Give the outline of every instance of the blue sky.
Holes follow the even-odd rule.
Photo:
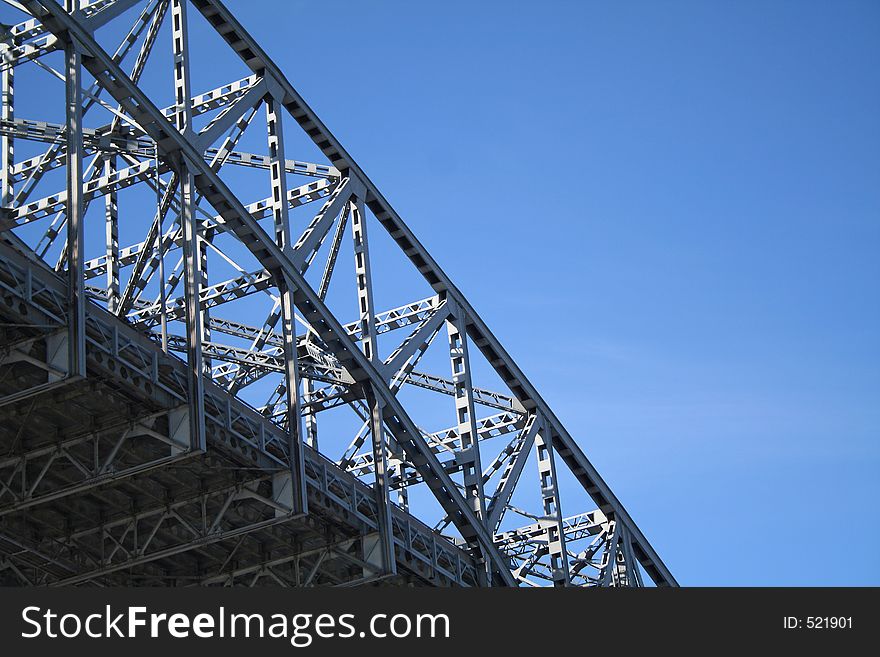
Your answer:
[[[229,5],[392,202],[519,362],[627,506],[683,585],[880,585],[878,514],[880,435],[880,122],[880,6],[872,2],[552,2],[530,3],[290,2],[266,12],[268,3],[238,1]]]

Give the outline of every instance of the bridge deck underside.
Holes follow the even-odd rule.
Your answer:
[[[309,448],[305,460],[308,514],[291,512],[285,489],[291,483],[281,429],[237,399],[209,384],[206,399],[206,449],[192,449],[187,438],[186,364],[94,304],[87,311],[87,377],[78,379],[57,375],[57,361],[65,355],[64,281],[44,266],[27,258],[9,242],[0,246],[0,415],[0,584],[217,584],[342,585],[367,582],[424,585],[475,585],[474,561],[468,554],[396,506],[392,512],[398,575],[384,578],[371,554],[377,529],[375,503],[369,487]]]

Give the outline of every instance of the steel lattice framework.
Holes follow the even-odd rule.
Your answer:
[[[272,584],[290,586],[363,584],[589,586],[676,585],[674,578],[576,442],[468,302],[375,186],[226,7],[217,0],[5,0],[16,20],[2,27],[2,202],[0,232],[0,584]],[[424,290],[403,304],[400,294]]]

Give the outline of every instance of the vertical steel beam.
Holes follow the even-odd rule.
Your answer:
[[[207,284],[203,269],[205,253],[198,237],[195,214],[194,182],[186,162],[181,162],[185,169],[180,172],[181,194],[181,219],[184,238],[184,256],[187,309],[188,346],[191,352],[196,346],[198,352],[190,362],[191,367],[198,361],[198,369],[190,374],[198,378],[197,388],[202,389],[205,366],[201,345],[205,335],[205,317],[200,303],[199,290]],[[172,29],[175,99],[175,125],[180,132],[191,137],[193,132],[192,124],[191,85],[189,63],[187,14],[187,0],[171,0]],[[161,243],[163,213],[160,205],[156,215],[157,240]],[[163,290],[166,282],[160,279],[159,283]],[[173,188],[169,187],[166,192],[173,195]],[[156,166],[158,171],[159,163],[157,150]],[[197,344],[191,341],[197,337]],[[194,307],[190,307],[191,297]],[[136,272],[132,272],[133,281]],[[186,181],[183,176],[190,176]],[[187,230],[192,232],[188,237]]]
[[[186,6],[187,0],[171,0],[172,14],[172,37],[175,93],[175,124],[179,131],[185,134],[192,133],[191,87],[189,65],[187,18]]]
[[[292,513],[306,513],[307,509],[300,396],[300,380],[297,359],[297,346],[295,324],[294,288],[288,279],[279,271],[277,275],[280,295],[284,358],[284,383],[287,397],[289,462],[291,470],[293,492]],[[292,249],[289,214],[282,120],[279,111],[281,106],[270,94],[265,98],[274,230],[276,241],[283,251],[290,254]]]
[[[66,72],[65,81],[66,112],[67,232],[68,302],[68,336],[69,376],[86,376],[85,333],[84,234],[83,195],[82,70],[80,54],[72,40],[65,45]],[[68,0],[68,12],[76,8],[76,1]]]
[[[472,384],[464,319],[460,308],[454,306],[449,310],[452,314],[446,323],[448,335],[456,417],[460,441],[459,449],[455,459],[462,469],[467,501],[474,511],[481,519],[485,517],[485,500],[482,479],[482,471],[474,406]]]
[[[208,242],[212,239],[213,229],[208,229],[199,241],[200,279],[200,289],[205,289],[209,286],[208,273],[207,269],[208,265]],[[211,339],[210,314],[209,308],[206,304],[201,304],[200,309],[201,313],[202,339],[208,343]],[[210,377],[212,370],[212,360],[206,355],[204,361],[205,375]],[[161,242],[161,227],[160,230],[160,238],[156,241]]]
[[[379,534],[379,548],[381,552],[380,561],[384,570],[388,574],[396,574],[396,560],[394,554],[391,514],[391,504],[389,494],[391,483],[391,478],[387,461],[387,444],[385,432],[383,404],[369,383],[366,398],[370,414],[369,420],[372,439],[372,449],[374,464],[374,473],[375,479],[374,486]]]
[[[449,299],[450,309],[450,317],[446,321],[454,395],[456,419],[460,441],[459,449],[456,453],[456,462],[461,468],[465,490],[465,500],[480,520],[485,523],[486,513],[481,461],[473,397],[474,396],[469,361],[465,319],[462,309]],[[480,568],[480,574],[489,584],[488,560],[481,556],[484,568]],[[472,546],[475,555],[482,555],[477,544]]]
[[[187,338],[187,362],[189,367],[190,443],[193,449],[204,451],[206,447],[204,408],[204,359],[202,347],[203,329],[199,291],[203,282],[201,270],[201,252],[196,215],[195,183],[190,163],[182,159],[178,162],[180,186],[180,219],[183,242],[185,315]],[[172,44],[174,71],[175,103],[175,125],[184,135],[192,136],[192,118],[186,0],[172,0]],[[161,209],[158,209],[158,231],[161,240]]]
[[[162,225],[163,217],[161,208],[162,202],[161,179],[159,173],[159,162],[158,145],[155,145],[155,156],[156,166],[154,170],[155,178],[155,186],[157,209],[156,222],[158,237],[156,241],[157,249],[159,283],[160,319],[162,350],[168,354],[167,298],[166,289],[164,236],[162,232]],[[166,193],[171,194],[170,187]],[[119,304],[117,301],[117,313]]]
[[[199,293],[201,277],[200,268],[199,240],[195,212],[195,188],[194,177],[187,162],[181,160],[179,174],[181,186],[181,212],[180,217],[183,239],[185,318],[187,341],[187,363],[189,368],[190,444],[192,449],[204,451],[206,447],[204,408],[204,364],[202,346],[202,331]]]
[[[113,314],[118,306],[120,289],[119,284],[119,250],[118,227],[118,201],[115,187],[105,195],[105,240],[107,303],[109,311]],[[104,161],[104,176],[111,176],[116,173],[117,164],[115,155],[109,154]]]
[[[0,154],[2,170],[2,190],[0,190],[0,206],[7,207],[11,205],[14,197],[13,181],[14,149],[14,138],[10,132],[4,131],[0,139]],[[5,45],[0,53],[0,64],[3,68],[0,74],[0,97],[2,97],[2,110],[0,110],[0,117],[7,125],[11,125],[14,119],[14,67],[7,57],[8,53]]]
[[[551,574],[554,586],[569,586],[570,576],[564,528],[562,522],[562,516],[554,454],[549,436],[545,440],[545,433],[551,430],[542,424],[535,440],[544,517],[542,521],[545,531],[545,539],[547,544]]]
[[[365,211],[362,190],[358,193],[349,206],[353,239],[361,334],[361,348],[370,361],[381,367],[381,360],[378,354],[371,272]],[[383,419],[383,410],[377,395],[370,384],[365,391],[370,414],[370,426],[375,478],[374,485],[383,565],[387,573],[396,573],[396,561],[394,557],[391,519],[390,480],[387,464],[387,444]]]
[[[289,215],[289,208],[287,202],[287,182],[286,177],[282,117],[279,111],[280,105],[271,95],[267,95],[265,99],[271,187],[272,208],[276,241],[283,250],[289,253],[292,248]]]
[[[601,565],[597,579],[600,586],[606,587],[614,585],[614,575],[617,563],[617,556],[620,532],[616,520],[609,518],[609,528],[606,537],[605,546],[601,561]]]
[[[408,475],[408,469],[405,462],[401,461],[397,468],[397,475],[400,479],[401,484],[397,489],[397,503],[404,511],[409,511],[409,506],[408,487],[405,483]]]
[[[288,411],[288,449],[292,491],[291,514],[304,514],[308,512],[308,505],[307,501],[301,419],[300,392],[294,312],[295,312],[294,297],[295,290],[289,280],[282,275],[279,287],[281,299],[283,338],[283,348],[285,368],[284,372]]]

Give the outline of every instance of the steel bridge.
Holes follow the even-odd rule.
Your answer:
[[[0,585],[161,585],[676,586],[674,578],[580,447],[472,307],[366,175],[227,8],[216,0],[5,0],[2,29],[2,207],[0,211]]]

